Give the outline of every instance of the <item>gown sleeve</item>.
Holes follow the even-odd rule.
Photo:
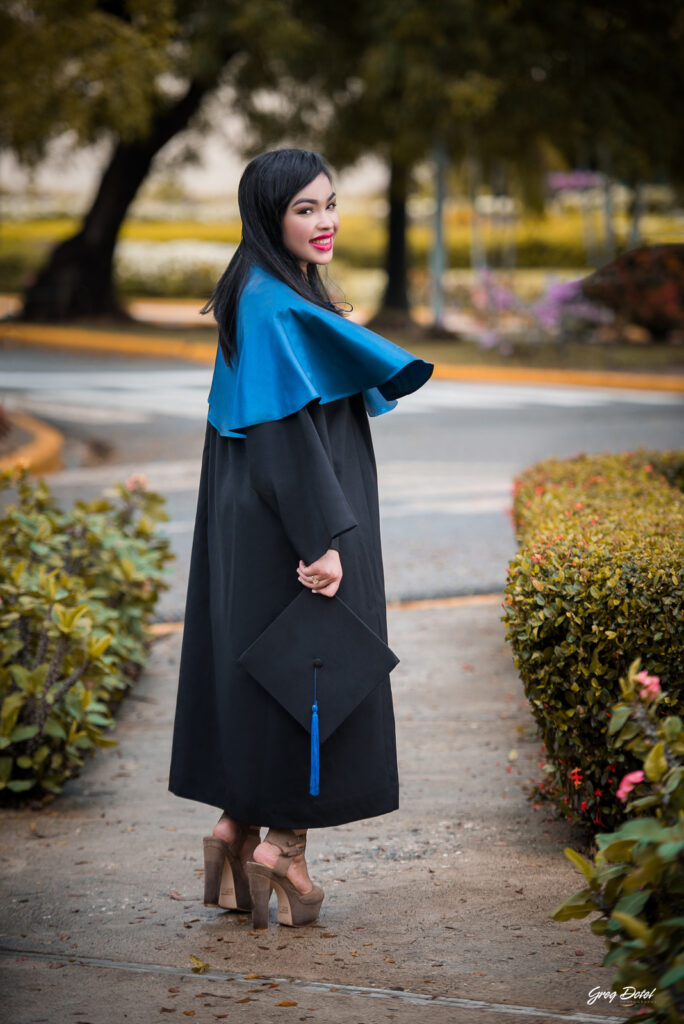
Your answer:
[[[308,566],[332,547],[339,550],[337,538],[358,524],[341,487],[335,472],[325,430],[318,430],[316,421],[324,415],[316,402],[280,419],[247,427],[244,431],[250,484],[280,520],[284,530],[297,554]]]

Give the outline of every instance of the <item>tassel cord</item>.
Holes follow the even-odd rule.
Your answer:
[[[311,732],[311,751],[310,774],[310,795],[315,796],[319,794],[319,729],[317,695],[317,668],[314,664],[314,701],[312,707]]]

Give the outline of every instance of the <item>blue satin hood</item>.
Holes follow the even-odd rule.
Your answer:
[[[324,404],[362,391],[368,415],[379,415],[395,407],[397,399],[418,389],[429,379],[434,367],[377,334],[303,298],[283,282],[261,268],[252,266],[238,304],[236,350],[231,367],[227,366],[219,345],[209,397],[209,420],[219,433],[225,436],[244,437],[240,429],[259,423],[277,420],[296,412],[316,398]]]

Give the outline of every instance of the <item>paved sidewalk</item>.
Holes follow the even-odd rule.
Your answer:
[[[149,668],[122,706],[115,734],[120,746],[97,755],[61,797],[43,811],[3,811],[0,965],[3,974],[0,1016],[13,1024],[95,1024],[164,1022],[190,1016],[201,1022],[226,1020],[233,1024],[307,1020],[339,1024],[379,1024],[414,1021],[420,1012],[424,1024],[507,1024],[523,1021],[615,1021],[629,1016],[627,1007],[586,1003],[590,988],[611,989],[611,971],[600,967],[605,947],[584,922],[555,923],[548,914],[563,898],[580,888],[581,879],[562,854],[563,845],[579,845],[578,832],[527,802],[521,787],[536,772],[540,749],[503,636],[500,605],[496,602],[390,611],[390,642],[403,659],[393,675],[400,762],[401,809],[392,815],[310,833],[309,868],[327,891],[319,925],[291,930],[273,923],[268,932],[253,933],[249,917],[203,907],[201,837],[210,832],[217,815],[212,809],[173,797],[166,789],[180,634],[156,641]],[[202,976],[190,972],[191,954],[211,966]]]

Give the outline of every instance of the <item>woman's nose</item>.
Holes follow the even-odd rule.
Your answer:
[[[320,213],[317,222],[317,227],[321,227],[326,229],[333,230],[335,222],[333,214],[330,211],[326,210]]]

